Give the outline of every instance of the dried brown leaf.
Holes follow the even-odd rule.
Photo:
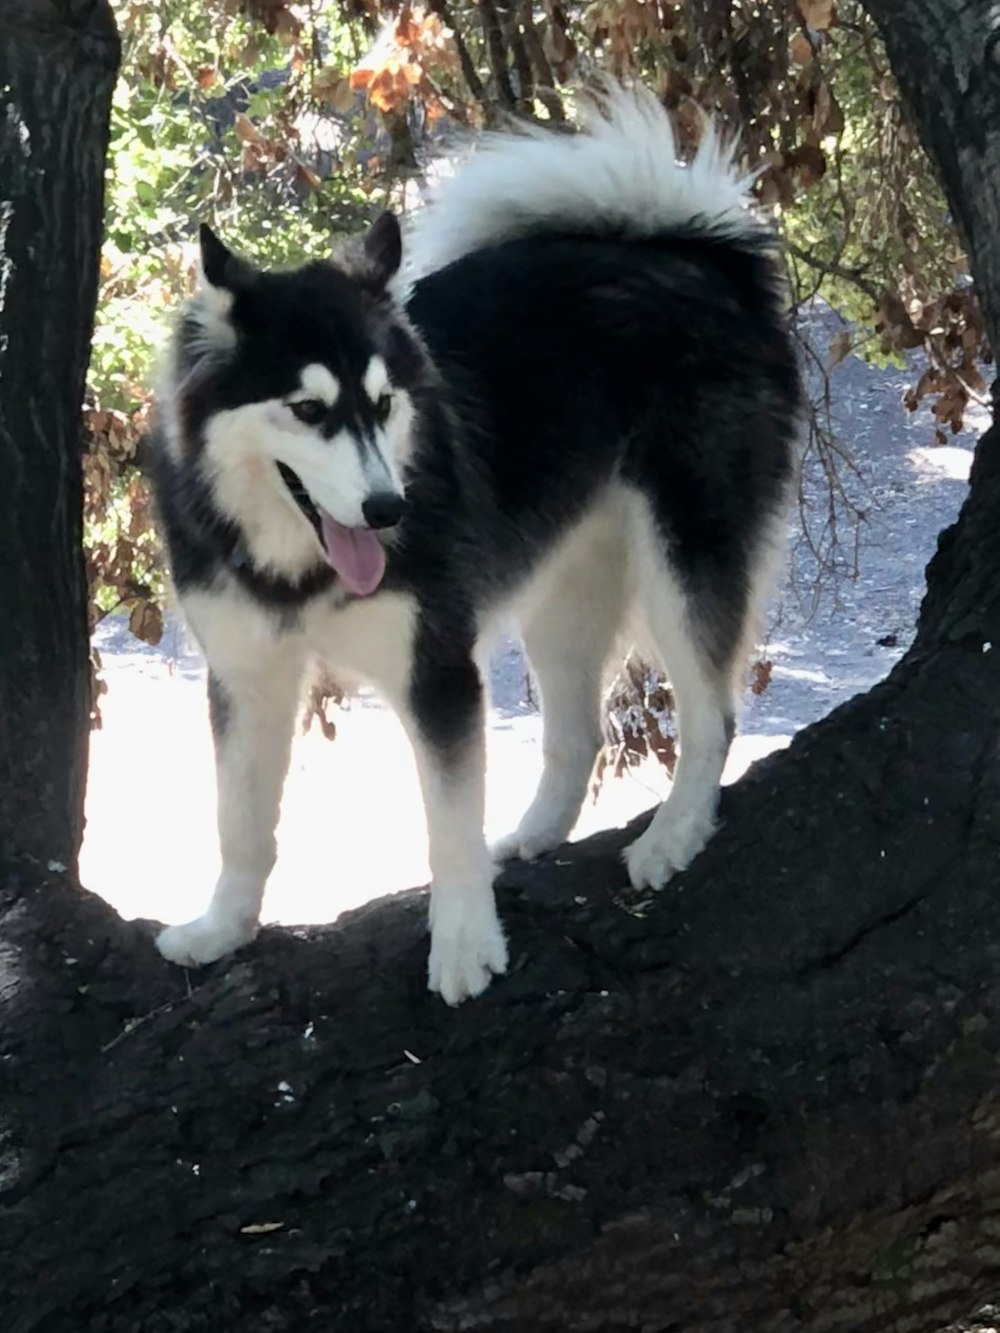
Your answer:
[[[160,642],[163,632],[163,620],[161,611],[154,603],[141,599],[135,602],[130,613],[129,628],[133,635],[143,641],[154,646]]]
[[[850,330],[845,328],[839,331],[831,342],[826,361],[827,372],[831,371],[841,364],[851,351],[853,345]]]
[[[764,693],[771,683],[773,671],[773,662],[769,659],[759,659],[753,665],[752,669],[751,690],[754,695],[758,696]]]
[[[261,148],[267,148],[267,139],[244,112],[237,112],[234,121],[234,129],[238,138],[245,144]]]
[[[815,32],[825,32],[837,22],[837,7],[836,0],[796,0],[798,10],[804,22]]]

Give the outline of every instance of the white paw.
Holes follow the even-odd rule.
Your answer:
[[[677,873],[685,869],[709,841],[715,829],[715,819],[709,814],[691,814],[658,827],[659,811],[647,830],[625,850],[624,857],[632,886],[636,889],[660,889]]]
[[[257,923],[253,919],[214,916],[210,908],[203,916],[187,923],[165,928],[156,939],[157,948],[168,961],[184,966],[197,966],[212,962],[237,949],[253,939],[257,931]]]
[[[491,845],[490,852],[494,863],[499,865],[507,861],[516,859],[531,861],[561,845],[565,840],[560,831],[522,832],[520,828],[514,832],[499,839]]]
[[[494,843],[490,850],[496,864],[513,859],[530,861],[562,845],[569,836],[579,812],[579,802],[562,799],[545,798],[536,800],[524,815],[515,831]]]
[[[450,893],[442,903],[440,894],[432,910],[431,945],[428,969],[429,990],[440,994],[447,1004],[454,1006],[483,993],[494,975],[505,973],[508,961],[506,944],[491,891],[471,901],[462,899],[461,893]]]

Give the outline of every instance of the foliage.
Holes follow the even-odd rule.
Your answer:
[[[150,523],[149,496],[135,466],[148,420],[150,374],[165,315],[190,287],[194,270],[193,224],[204,217],[264,263],[285,263],[328,250],[332,233],[355,231],[379,205],[408,203],[429,157],[481,128],[523,117],[559,124],[570,112],[575,89],[602,70],[644,80],[671,109],[684,152],[697,145],[708,110],[737,141],[761,205],[774,214],[785,236],[794,310],[822,296],[851,322],[825,361],[801,334],[818,382],[804,464],[828,486],[829,509],[818,532],[804,532],[821,566],[834,563],[842,516],[863,517],[842,478],[851,461],[828,427],[829,375],[850,351],[882,361],[921,347],[926,363],[905,402],[912,411],[929,402],[939,442],[962,427],[966,405],[986,390],[981,364],[991,356],[959,242],[934,175],[903,108],[876,30],[857,0],[427,0],[421,5],[385,0],[115,0],[126,47],[114,112],[102,289],[91,371],[86,469],[88,544],[94,622],[114,607],[127,605],[135,633],[156,642],[165,581]],[[613,738],[603,768],[616,773],[648,752],[672,768],[674,753],[662,720],[670,711],[669,691],[633,662],[610,696]],[[308,716],[332,734],[324,709],[332,692],[322,686],[311,697]]]
[[[383,178],[359,159],[365,127],[324,114],[318,102],[330,67],[339,63],[346,75],[354,58],[347,27],[317,12],[309,29],[291,8],[262,4],[248,8],[228,0],[197,4],[190,0],[120,0],[118,17],[124,40],[122,71],[113,106],[102,280],[90,371],[85,469],[88,561],[92,593],[92,622],[123,604],[130,609],[132,629],[151,643],[159,639],[164,578],[152,529],[149,493],[135,464],[149,420],[149,402],[157,349],[164,340],[166,318],[191,287],[196,268],[195,227],[205,219],[266,264],[290,263],[329,250],[333,233],[353,231],[370,215]],[[354,120],[370,119],[359,102]]]
[[[674,696],[669,684],[657,673],[634,656],[629,656],[604,697],[604,743],[593,772],[591,791],[595,800],[607,776],[619,778],[652,757],[673,777],[678,757]]]

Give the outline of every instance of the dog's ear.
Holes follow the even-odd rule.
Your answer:
[[[395,214],[388,210],[381,213],[362,238],[362,248],[368,267],[368,279],[371,285],[378,289],[383,288],[399,269],[402,259],[402,237],[399,222]]]
[[[331,263],[355,282],[364,291],[377,300],[383,297],[388,283],[398,270],[402,259],[402,234],[398,218],[391,211],[383,211],[366,231],[340,243],[331,256]]]
[[[231,291],[231,285],[238,261],[231,250],[222,243],[206,222],[201,224],[196,234],[201,250],[201,283],[207,287],[216,287],[225,292]]]
[[[202,223],[199,228],[200,257],[199,274],[199,287],[204,290],[213,288],[216,292],[233,294],[246,284],[253,271],[247,262],[234,254],[220,239],[208,224]]]
[[[233,258],[232,254],[207,223],[202,222],[199,229],[200,258],[201,256],[200,274],[205,284],[217,288],[228,289],[227,271]]]
[[[232,312],[235,294],[247,283],[253,271],[247,263],[232,253],[207,224],[202,223],[199,229],[200,258],[196,296],[189,306],[189,316],[200,329],[199,345],[216,348],[232,345],[236,339],[236,332],[232,320]]]

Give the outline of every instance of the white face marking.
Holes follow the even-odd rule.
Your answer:
[[[299,372],[299,387],[284,400],[275,399],[248,404],[216,415],[206,433],[204,464],[218,507],[239,523],[256,564],[293,575],[315,563],[318,538],[273,465],[282,462],[297,475],[316,505],[348,528],[366,526],[362,505],[371,495],[388,492],[405,493],[400,469],[409,452],[414,410],[405,389],[392,393],[393,407],[388,420],[364,443],[347,428],[328,439],[292,413],[292,404],[315,399],[332,408],[341,395],[341,383],[325,365],[310,362]],[[392,388],[384,359],[373,355],[362,378],[363,391],[375,401]]]
[[[335,375],[326,367],[317,363],[310,363],[300,371],[300,390],[289,397],[290,402],[318,399],[331,407],[336,403],[340,395],[340,385]]]
[[[369,362],[362,380],[364,389],[370,401],[374,403],[391,388],[387,368],[383,359],[378,355],[374,355]]]

